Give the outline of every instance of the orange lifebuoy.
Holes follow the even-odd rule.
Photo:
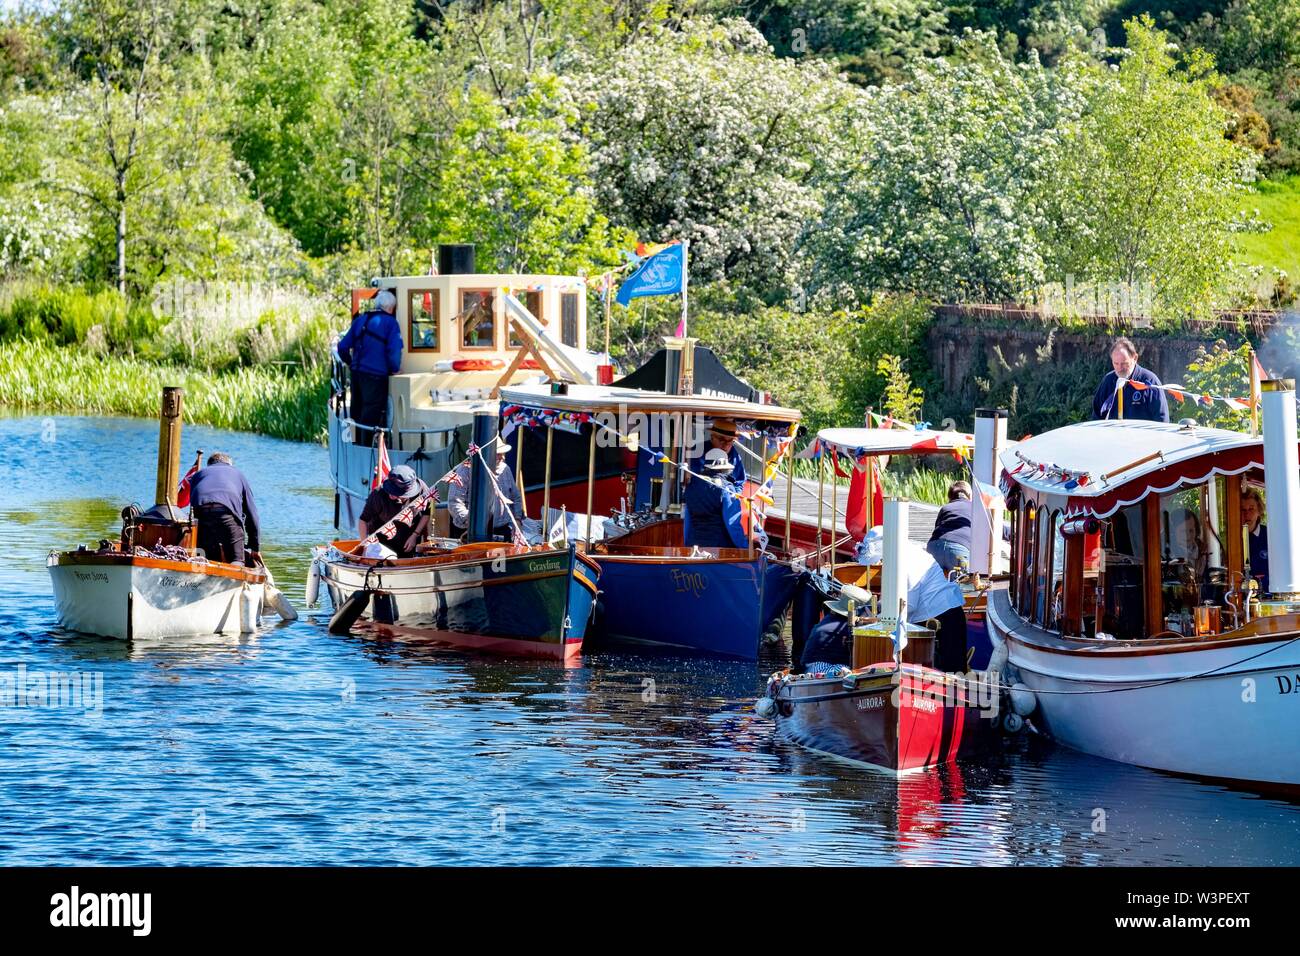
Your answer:
[[[452,371],[489,371],[498,370],[505,367],[504,361],[499,359],[459,359],[452,362]]]
[[[519,369],[534,370],[539,370],[542,368],[535,358],[525,358],[519,365]]]

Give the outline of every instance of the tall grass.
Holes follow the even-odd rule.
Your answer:
[[[0,343],[0,404],[24,410],[73,411],[91,414],[155,417],[162,386],[182,386],[185,390],[185,417],[190,422],[296,440],[321,442],[325,440],[328,375],[321,367],[295,371],[273,366],[239,367],[219,372],[182,368],[119,355],[100,355],[75,347],[60,347],[49,342],[22,339]]]
[[[956,471],[913,466],[909,468],[898,468],[886,469],[883,474],[884,495],[891,497],[904,497],[911,500],[936,505],[946,504],[949,484],[962,476]],[[796,458],[794,470],[796,477],[813,481],[818,479],[818,461]],[[847,488],[848,480],[841,478],[837,481],[842,488]],[[827,488],[831,480],[831,472],[828,466],[826,474]]]

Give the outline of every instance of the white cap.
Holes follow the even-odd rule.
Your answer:
[[[704,455],[702,463],[703,468],[708,471],[732,471],[733,465],[725,451],[717,448],[712,448]]]
[[[395,312],[397,301],[396,296],[391,292],[387,290],[382,290],[376,294],[375,299],[376,307],[381,310],[391,313]]]

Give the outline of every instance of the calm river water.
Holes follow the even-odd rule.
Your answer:
[[[0,648],[0,673],[74,671],[102,673],[102,712],[0,706],[0,864],[1042,864],[1300,864],[1300,806],[1098,760],[1023,737],[1008,742],[991,765],[948,768],[896,782],[774,740],[771,722],[754,717],[750,706],[779,657],[755,665],[619,654],[588,655],[577,669],[469,657],[454,652],[330,636],[323,609],[241,639],[184,640],[142,647],[64,632],[55,625],[46,552],[117,535],[124,503],[151,504],[158,429],[153,421],[66,417],[0,417]],[[187,426],[182,457],[185,468],[198,448],[228,451],[251,480],[263,518],[264,553],[285,592],[301,606],[309,548],[331,534],[332,500],[324,448]]]

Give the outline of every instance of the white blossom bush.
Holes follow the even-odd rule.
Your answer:
[[[592,141],[592,171],[601,204],[613,223],[633,229],[644,242],[689,238],[691,280],[734,278],[764,288],[781,287],[792,278],[798,242],[808,221],[820,214],[823,172],[837,152],[837,128],[845,106],[860,94],[824,64],[777,58],[759,32],[743,20],[685,23],[680,30],[656,29],[601,64],[591,63],[571,81],[576,95],[585,104],[586,134]]]
[[[1023,65],[1004,58],[989,34],[967,34],[952,60],[936,59],[917,65],[907,81],[870,90],[846,127],[857,142],[853,161],[845,165],[838,183],[828,184],[826,209],[810,231],[809,246],[815,255],[814,289],[839,284],[864,289],[926,294],[949,299],[999,299],[1017,296],[1043,282],[1044,272],[1042,184],[1059,159],[1063,124],[1082,106],[1067,73],[1048,71],[1032,53]]]

